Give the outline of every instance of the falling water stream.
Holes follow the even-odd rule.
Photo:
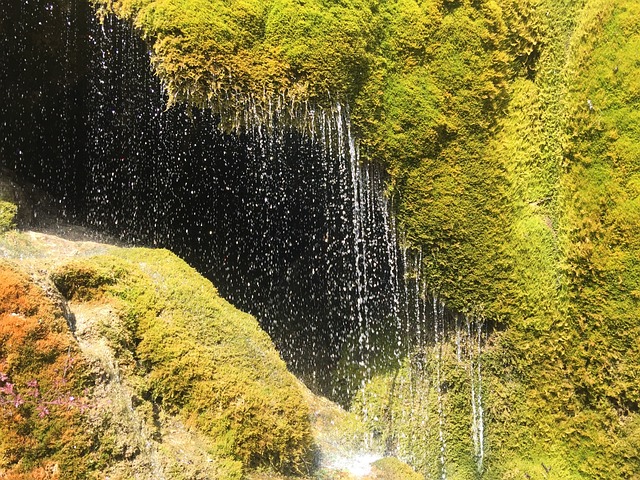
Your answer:
[[[411,349],[433,348],[437,361],[436,378],[440,478],[447,478],[447,423],[441,350],[454,337],[460,360],[464,349],[471,384],[472,436],[478,471],[482,471],[484,448],[483,386],[480,353],[484,340],[481,322],[457,319],[453,327],[445,308],[421,278],[422,251],[410,249],[395,225],[392,200],[385,195],[386,174],[381,166],[361,162],[347,104],[336,102],[326,107],[287,104],[283,97],[264,99],[238,98],[238,107],[224,119],[205,109],[167,108],[162,86],[151,70],[147,48],[131,28],[108,16],[101,24],[83,1],[68,1],[64,9],[51,2],[35,0],[29,5],[17,0],[3,12],[0,80],[9,100],[0,107],[0,163],[27,180],[35,182],[57,198],[66,217],[114,234],[128,243],[171,248],[214,282],[220,293],[238,307],[255,315],[276,345],[291,369],[313,389],[344,403],[380,368],[396,368]]]

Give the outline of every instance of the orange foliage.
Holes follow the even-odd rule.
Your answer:
[[[4,316],[14,314],[19,314],[31,316],[40,312],[52,314],[53,309],[51,303],[44,297],[43,292],[30,282],[27,276],[6,263],[0,263],[0,315]]]
[[[60,309],[29,277],[10,264],[0,261],[0,373],[5,374],[25,400],[24,405],[17,406],[0,402],[0,478],[54,480],[60,477],[58,464],[54,459],[57,452],[64,448],[77,425],[78,411],[63,403],[55,404],[58,399],[67,398],[81,387],[81,375],[84,369],[81,365],[74,365],[77,354],[75,343]],[[51,415],[39,415],[38,403],[50,405]],[[38,395],[34,395],[28,384],[37,380]]]
[[[40,467],[36,468],[27,473],[15,473],[9,472],[5,474],[0,473],[0,479],[5,480],[60,480],[60,470],[58,464],[54,463],[50,463]]]
[[[6,264],[0,264],[0,371],[9,375],[14,383],[32,380],[24,377],[35,375],[54,378],[64,372],[68,358],[67,352],[72,350],[71,338],[61,311],[47,298],[42,290],[29,280],[27,276]]]

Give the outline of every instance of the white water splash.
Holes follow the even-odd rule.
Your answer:
[[[363,452],[361,453],[356,453],[352,455],[340,456],[332,459],[327,463],[326,468],[332,470],[347,472],[357,478],[364,477],[370,474],[372,469],[372,464],[383,457],[381,455],[368,452]]]

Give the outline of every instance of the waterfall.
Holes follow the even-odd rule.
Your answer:
[[[411,346],[400,370],[391,377],[374,379],[357,399],[357,405],[364,421],[380,436],[385,451],[399,456],[418,468],[428,479],[467,478],[483,478],[485,471],[486,438],[485,431],[485,389],[482,357],[487,337],[487,326],[482,317],[451,311],[438,295],[429,289],[421,268],[423,255],[420,249],[399,249],[402,264],[407,266],[400,297],[405,324],[404,337]]]
[[[190,109],[176,104],[168,109],[162,87],[151,71],[148,51],[135,32],[110,16],[100,22],[88,18],[90,60],[87,80],[88,98],[83,104],[87,141],[82,147],[84,179],[82,193],[75,203],[83,205],[82,217],[95,227],[109,230],[128,242],[170,248],[208,276],[228,300],[256,316],[273,340],[292,370],[316,390],[346,403],[377,366],[397,362],[406,343],[396,321],[403,302],[400,293],[403,276],[391,203],[384,193],[386,178],[382,167],[361,160],[347,105],[337,101],[329,106],[286,103],[282,95],[272,98],[236,97],[236,109],[223,118],[214,110]]]
[[[28,99],[46,90],[22,75],[14,82],[2,67],[0,79],[9,98],[0,108],[4,122],[0,125],[1,163],[54,194],[68,216],[134,244],[170,248],[211,279],[223,296],[242,309],[255,315],[273,340],[289,367],[313,389],[345,404],[377,372],[410,366],[408,379],[401,379],[396,387],[413,406],[393,418],[413,427],[388,448],[403,453],[405,444],[429,443],[435,447],[422,458],[410,458],[413,464],[438,472],[437,478],[447,479],[452,447],[447,434],[451,423],[447,371],[452,361],[469,373],[469,441],[478,472],[482,473],[485,454],[484,391],[481,356],[486,328],[476,318],[452,315],[423,275],[423,262],[430,252],[414,249],[395,223],[393,199],[384,194],[387,178],[383,167],[361,160],[348,105],[337,101],[327,106],[291,102],[278,95],[259,98],[228,93],[211,99],[220,104],[210,109],[192,109],[179,105],[168,107],[164,88],[151,70],[148,48],[130,27],[108,16],[100,23],[84,2],[68,1],[69,9],[61,11],[63,66],[59,73],[55,62],[44,62],[45,73],[54,77],[49,94],[36,109]],[[17,46],[0,51],[7,65],[25,60],[31,47],[18,41]],[[14,24],[35,12],[46,16],[47,2],[35,0],[29,11],[17,12]],[[36,29],[39,17],[23,22]],[[455,355],[449,355],[449,345],[455,345]]]
[[[483,339],[483,321],[476,322],[474,332],[471,319],[467,319],[467,331],[469,347],[469,369],[471,392],[472,416],[472,431],[474,450],[474,454],[478,473],[482,474],[483,470],[484,454],[484,415],[483,392],[482,378],[481,355]]]

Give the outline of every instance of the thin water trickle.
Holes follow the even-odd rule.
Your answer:
[[[484,433],[484,426],[485,422],[484,417],[482,370],[481,356],[483,339],[483,329],[484,325],[482,321],[478,321],[475,325],[476,329],[471,345],[475,346],[474,352],[470,353],[470,357],[475,360],[475,367],[472,359],[470,367],[472,395],[474,401],[473,416],[474,449],[475,453],[477,472],[482,475],[485,454],[484,449],[485,436]],[[470,341],[472,340],[470,331]]]
[[[445,380],[442,367],[443,361],[444,331],[444,323],[443,306],[436,296],[433,297],[434,334],[435,340],[434,345],[436,361],[436,384],[438,407],[438,434],[440,453],[439,458],[441,479],[446,480],[447,476],[446,463],[446,441],[445,437],[446,419],[445,414],[443,385]]]

